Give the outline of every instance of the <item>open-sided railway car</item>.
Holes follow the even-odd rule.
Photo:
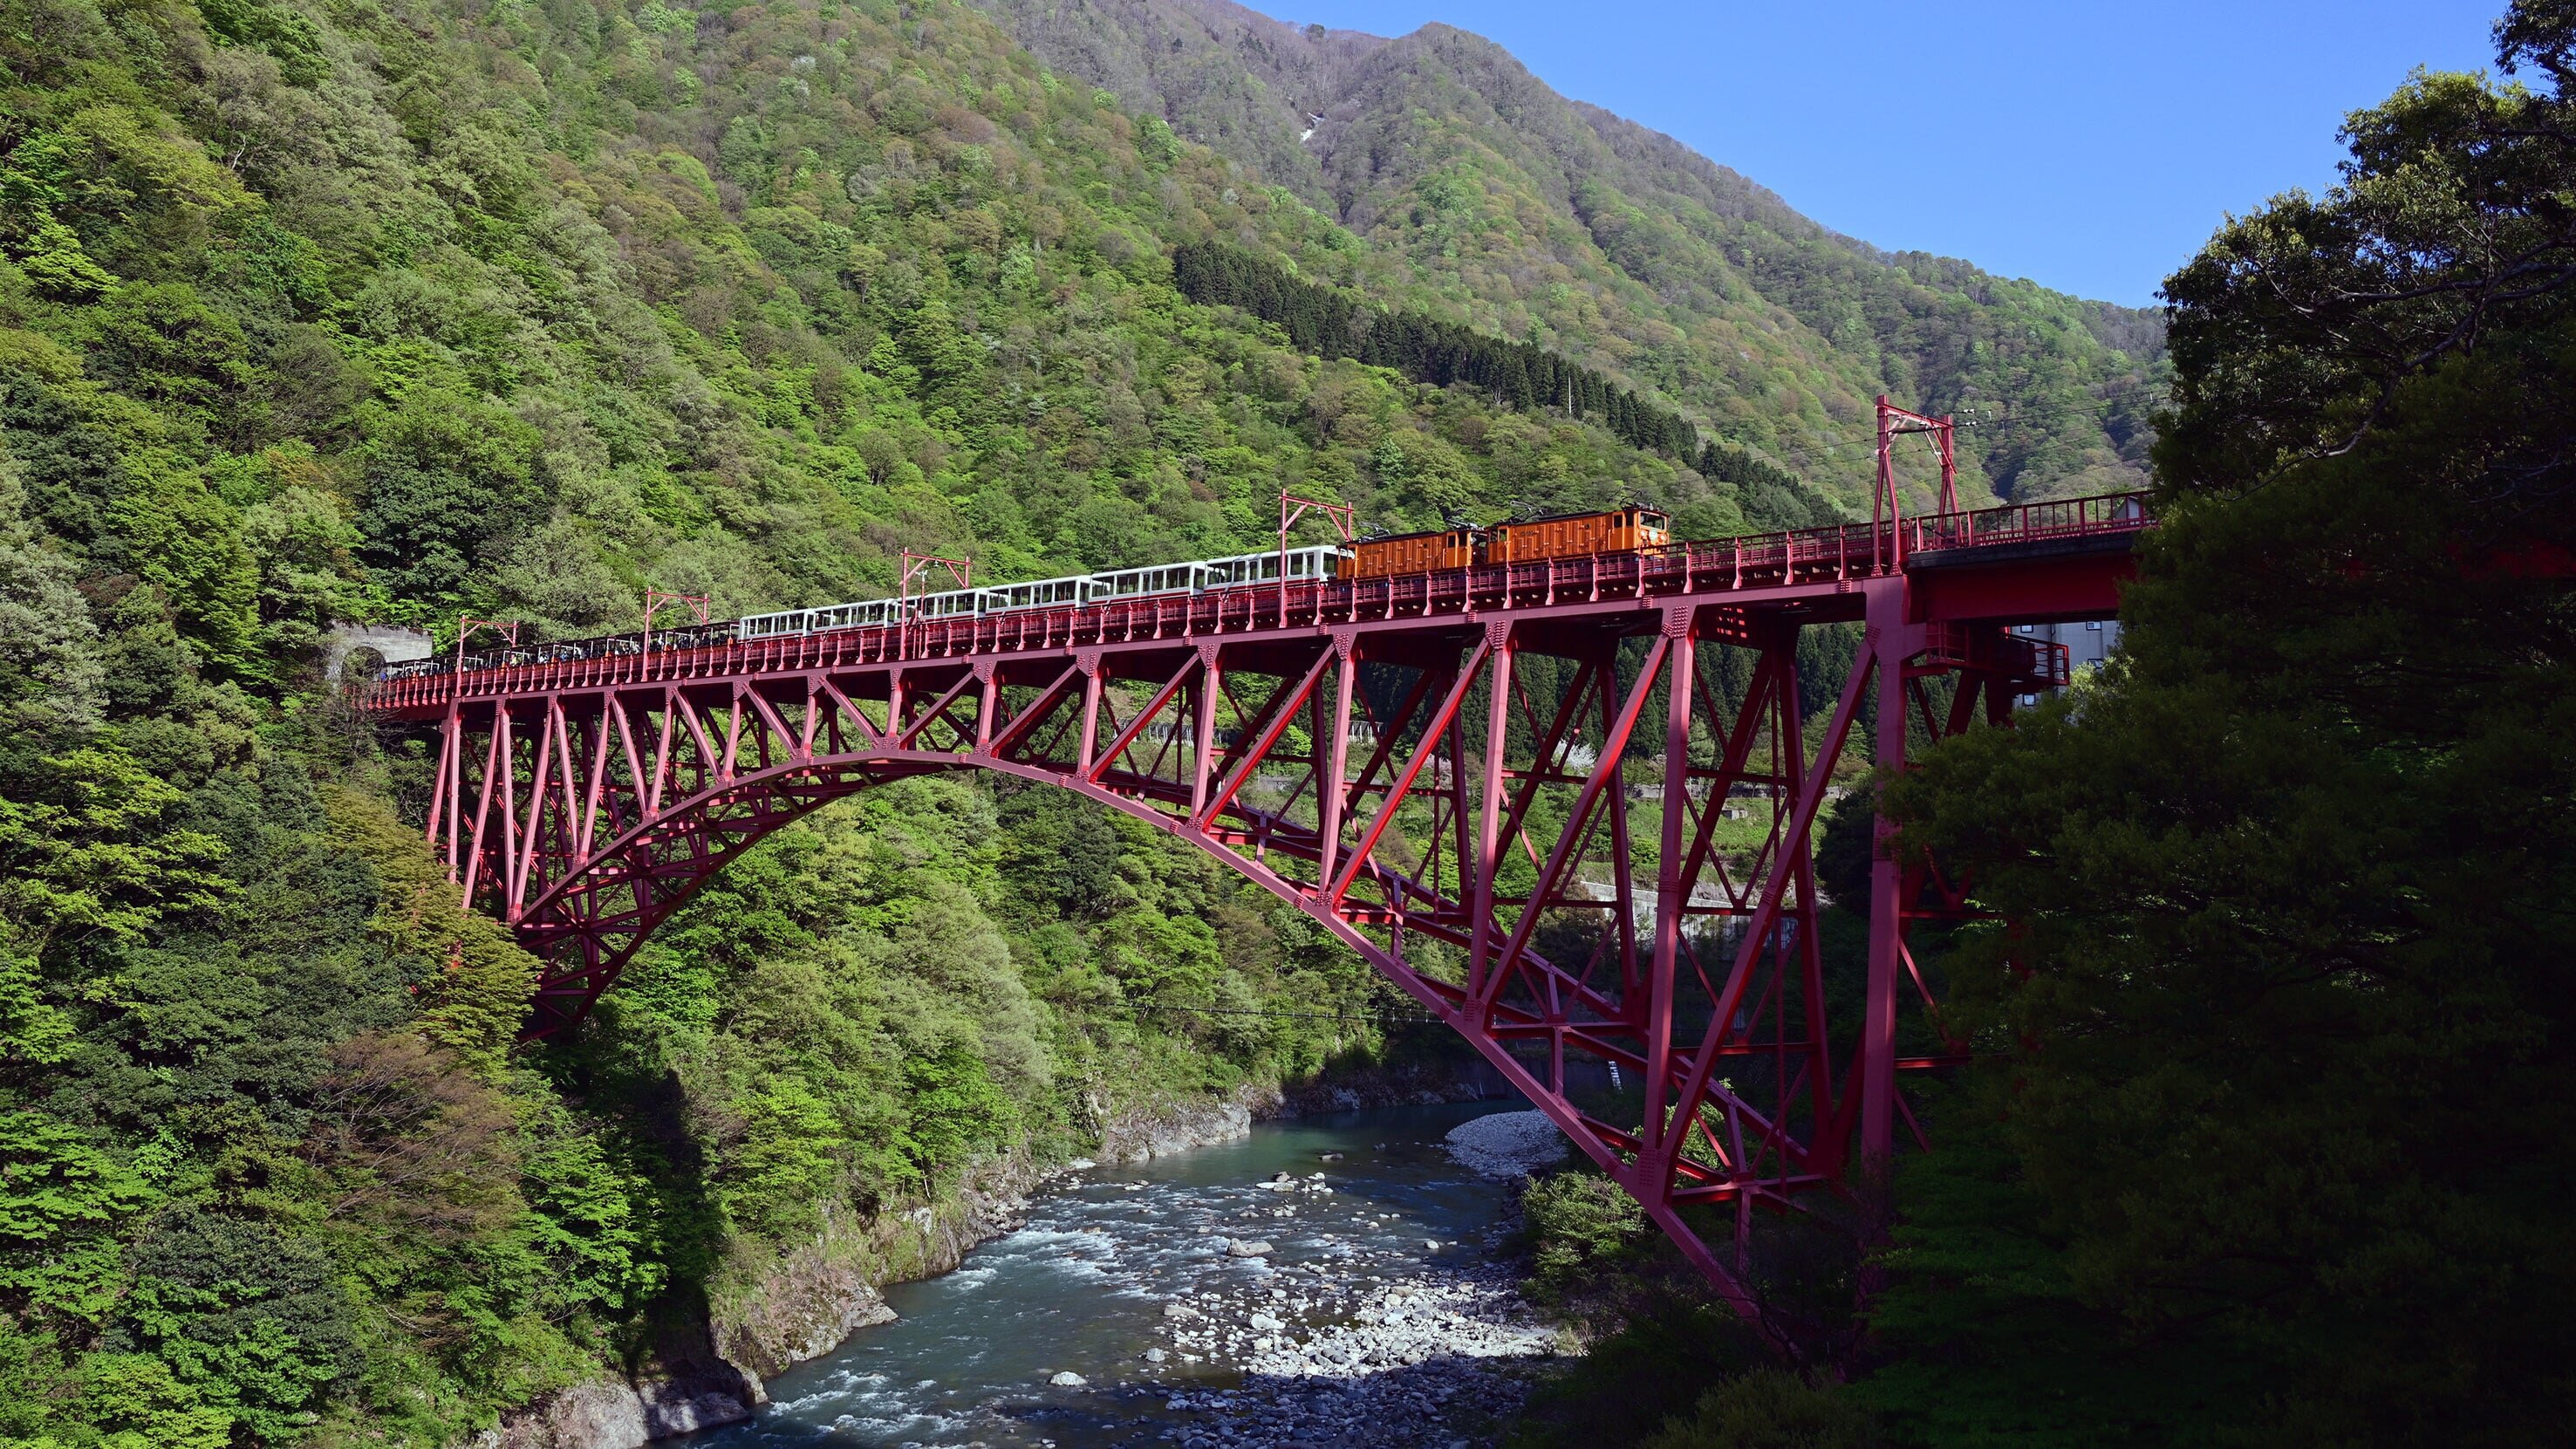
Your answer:
[[[1272,551],[918,595],[908,600],[884,599],[746,616],[732,626],[747,641],[866,627],[891,627],[905,620],[935,620],[971,616],[983,617],[1035,608],[1077,608],[1115,601],[1199,593],[1217,589],[1277,583],[1284,577],[1291,582],[1335,579],[1350,550],[1338,545],[1309,545],[1281,552]]]
[[[1667,544],[1671,539],[1669,516],[1655,509],[1632,507],[1603,512],[1563,515],[1495,525],[1485,532],[1484,563],[1517,563],[1557,557],[1631,551]]]
[[[983,596],[981,612],[988,614],[1020,609],[1080,606],[1099,596],[1094,589],[1094,580],[1087,576],[1072,576],[986,587],[979,591]]]
[[[738,637],[746,641],[857,628],[891,626],[897,622],[898,608],[896,600],[874,600],[747,616],[737,622]]]
[[[1282,577],[1282,555],[1276,550],[1207,560],[1200,565],[1202,589],[1278,583]],[[1338,570],[1351,554],[1349,549],[1340,545],[1313,545],[1291,548],[1284,554],[1286,581],[1293,582],[1331,579],[1340,576]]]

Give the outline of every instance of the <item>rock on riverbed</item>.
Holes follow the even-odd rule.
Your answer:
[[[1491,1179],[1508,1180],[1560,1162],[1567,1151],[1568,1141],[1542,1111],[1493,1113],[1460,1124],[1446,1135],[1445,1146],[1452,1158],[1475,1173]]]
[[[1177,1422],[1167,1436],[1188,1449],[1263,1449],[1309,1443],[1366,1446],[1420,1446],[1464,1442],[1516,1411],[1528,1388],[1528,1375],[1515,1363],[1554,1354],[1557,1335],[1528,1310],[1507,1270],[1490,1264],[1347,1289],[1316,1285],[1298,1322],[1255,1310],[1232,1326],[1224,1315],[1202,1327],[1184,1321],[1171,1324],[1176,1349],[1236,1363],[1245,1375],[1240,1389],[1180,1390],[1164,1403]]]

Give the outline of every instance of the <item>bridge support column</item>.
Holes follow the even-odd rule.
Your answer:
[[[1668,610],[1664,631],[1672,643],[1666,683],[1667,719],[1652,968],[1646,1011],[1643,1134],[1649,1143],[1660,1143],[1667,1135],[1666,1109],[1672,1074],[1671,1060],[1676,985],[1682,950],[1682,930],[1694,880],[1686,855],[1689,818],[1690,736],[1696,681],[1695,638],[1689,609]],[[1724,809],[1723,791],[1713,791],[1705,810],[1713,813]]]
[[[1078,771],[1087,778],[1093,766],[1098,743],[1098,731],[1103,685],[1100,653],[1095,650],[1086,650],[1077,655],[1077,666],[1083,674],[1083,692],[1080,704],[1079,739],[1077,758]]]
[[[1892,1156],[1896,1095],[1895,1025],[1903,940],[1903,873],[1892,846],[1893,826],[1882,813],[1874,818],[1867,968],[1864,1009],[1856,1066],[1861,1158],[1867,1171],[1884,1172]],[[1907,735],[1905,666],[1920,630],[1907,619],[1906,581],[1901,575],[1866,583],[1867,664],[1874,664],[1877,684],[1874,763],[1885,777],[1905,768]]]
[[[1310,730],[1314,750],[1322,755],[1317,773],[1320,846],[1318,884],[1333,881],[1339,859],[1347,792],[1348,747],[1356,674],[1353,630],[1335,631],[1334,683],[1330,716],[1319,730]],[[1324,709],[1320,690],[1317,695],[1317,713]]]
[[[1487,718],[1481,766],[1477,849],[1470,889],[1473,925],[1469,946],[1468,991],[1471,1000],[1483,1002],[1490,973],[1494,970],[1495,880],[1503,861],[1506,761],[1509,736],[1515,650],[1512,625],[1507,622],[1487,623],[1485,635],[1490,661]]]
[[[1192,752],[1193,778],[1189,818],[1194,821],[1204,816],[1214,768],[1218,756],[1215,746],[1216,705],[1223,691],[1219,646],[1211,643],[1199,646],[1200,669],[1194,705]]]

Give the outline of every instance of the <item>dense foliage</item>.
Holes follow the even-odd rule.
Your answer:
[[[1734,491],[1581,425],[1523,419],[1374,370],[1306,357],[1172,293],[1161,240],[1213,224],[1326,225],[1039,67],[955,9],[504,10],[12,0],[0,14],[0,949],[0,1432],[13,1442],[226,1444],[369,1436],[438,1443],[557,1383],[704,1351],[705,1316],[826,1217],[945,1202],[961,1175],[1000,1152],[1063,1149],[1139,1099],[1300,1072],[1378,1043],[1355,964],[1159,842],[1049,800],[925,783],[781,838],[675,925],[574,1049],[513,1053],[531,966],[493,925],[465,915],[390,802],[419,782],[409,744],[379,756],[319,673],[334,624],[510,613],[563,633],[632,623],[639,583],[712,590],[727,609],[867,591],[905,542],[972,551],[1000,575],[1222,551],[1262,537],[1269,491],[1286,481],[1400,520],[1495,496],[1640,494],[1739,528]]]
[[[1915,944],[1951,985],[1950,1022],[1980,1046],[1978,1066],[1915,1097],[1938,1148],[1901,1164],[1893,1241],[1875,1255],[1865,1336],[1809,1340],[1806,1377],[1764,1366],[1735,1330],[1674,1308],[1655,1242],[1624,1232],[1600,1183],[1557,1178],[1527,1193],[1536,1289],[1623,1322],[1522,1428],[1532,1445],[2530,1444],[2560,1440],[2576,1406],[2565,1305],[2576,1275],[2561,1223],[2576,1170],[2569,807],[2576,790],[2576,488],[2570,488],[2569,365],[2576,352],[2576,7],[2533,0],[2498,25],[2499,61],[2529,85],[2429,74],[2347,121],[2344,183],[2321,197],[2292,193],[2226,227],[2168,283],[2176,392],[2157,453],[2160,528],[2143,545],[2120,657],[2065,698],[1933,748],[1885,796],[1907,823],[1900,843],[1969,875],[1993,920]],[[1868,862],[1865,795],[1829,830],[1819,874],[1850,879]],[[1782,1231],[1756,1235],[1756,1291],[1780,1284]],[[1672,1385],[1715,1382],[1696,1403]]]
[[[1463,382],[1518,412],[1557,409],[1574,418],[1599,415],[1613,434],[1632,445],[1688,460],[1698,452],[1697,430],[1673,412],[1642,401],[1597,373],[1542,348],[1485,335],[1417,313],[1376,308],[1338,289],[1304,281],[1256,255],[1219,242],[1186,243],[1173,253],[1174,283],[1182,295],[1197,303],[1237,307],[1281,326],[1294,346],[1322,357],[1355,357],[1440,387]]]
[[[2575,16],[2564,5],[2520,4],[2499,29],[2501,62],[2540,88],[2429,74],[2348,121],[2344,184],[2321,196],[2289,195],[2227,227],[2169,283],[2177,399],[2157,454],[2162,522],[2124,604],[2125,658],[2018,729],[1949,744],[1893,793],[1913,840],[1974,871],[1980,896],[2017,925],[1971,933],[1949,965],[1964,1009],[1998,1059],[1942,1117],[1952,1144],[1913,1170],[1881,1329],[1896,1362],[1871,1387],[1909,1435],[1930,1443],[2199,1442],[2530,1444],[2561,1437],[2576,1405],[2566,1305],[2576,1274],[2563,1224],[2576,1166],[2576,945],[2568,873],[2576,763],[2576,505],[2569,425],[2576,328]]]
[[[1613,384],[1599,373],[1531,344],[1510,342],[1412,311],[1389,311],[1336,288],[1304,281],[1264,258],[1217,241],[1180,245],[1173,257],[1175,286],[1192,301],[1239,308],[1283,328],[1294,346],[1323,357],[1352,357],[1434,386],[1467,385],[1515,412],[1598,418],[1609,431],[1630,445],[1690,461],[1702,477],[1734,486],[1743,516],[1756,527],[1792,528],[1828,524],[1841,518],[1833,504],[1795,475],[1738,447],[1703,439],[1688,421]]]

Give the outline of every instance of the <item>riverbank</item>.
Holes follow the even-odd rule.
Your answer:
[[[541,1397],[468,1441],[468,1449],[627,1449],[746,1421],[769,1403],[768,1381],[840,1347],[852,1333],[894,1320],[887,1290],[951,1273],[974,1249],[1022,1226],[1031,1194],[1049,1181],[1101,1167],[1131,1166],[1241,1141],[1260,1123],[1292,1121],[1359,1109],[1481,1099],[1502,1091],[1500,1079],[1473,1062],[1367,1070],[1285,1088],[1248,1084],[1222,1096],[1094,1107],[1097,1144],[1088,1156],[1047,1163],[1020,1151],[978,1161],[936,1198],[868,1215],[827,1212],[821,1232],[763,1260],[729,1263],[711,1292],[703,1338],[666,1345],[639,1373],[584,1382]]]
[[[1012,1444],[1066,1449],[1170,1443],[1289,1445],[1301,1425],[1349,1423],[1348,1442],[1422,1443],[1432,1424],[1455,1426],[1473,1443],[1512,1414],[1559,1336],[1517,1297],[1512,1272],[1493,1261],[1511,1222],[1511,1190],[1459,1166],[1443,1138],[1478,1107],[1408,1107],[1259,1125],[1240,1141],[1131,1166],[1100,1165],[1051,1180],[1032,1200],[1025,1224],[973,1253],[956,1273],[888,1291],[897,1320],[861,1332],[835,1353],[770,1381],[774,1404],[757,1419],[700,1437],[702,1449],[754,1449],[832,1439],[860,1445]]]

